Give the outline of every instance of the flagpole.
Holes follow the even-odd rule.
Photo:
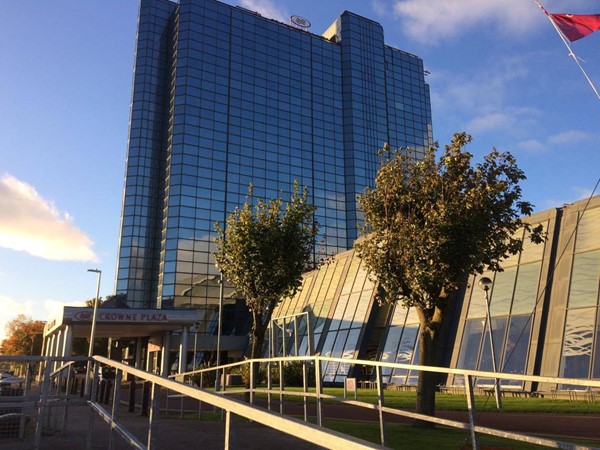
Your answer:
[[[578,58],[572,50],[567,40],[554,21],[551,16],[538,0],[533,0],[536,4],[548,18],[557,33],[569,52],[568,56],[572,57],[575,62],[588,82],[590,86],[596,95],[598,99],[600,99],[600,95],[594,84],[585,71],[581,65]]]

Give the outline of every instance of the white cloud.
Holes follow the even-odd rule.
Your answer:
[[[24,314],[25,316],[34,320],[39,320],[46,321],[57,316],[61,313],[64,306],[84,306],[84,302],[72,302],[68,303],[52,300],[47,300],[40,302],[35,302],[32,300],[19,301],[5,296],[0,295],[0,310],[3,312],[0,315],[0,341],[6,338],[6,325],[20,314]]]
[[[505,128],[514,122],[514,116],[508,113],[502,112],[493,112],[485,114],[476,117],[466,125],[466,129],[472,134]]]
[[[445,38],[456,36],[472,28],[483,24],[490,25],[495,25],[495,31],[509,33],[521,33],[530,29],[533,24],[543,22],[540,18],[538,8],[531,2],[520,0],[439,0],[397,0],[394,6],[394,12],[401,22],[406,33],[414,39],[423,42],[435,43]]]
[[[514,88],[529,76],[525,61],[526,56],[511,56],[507,58],[499,58],[479,70],[472,70],[468,74],[433,70],[428,80],[431,88],[432,110],[448,123],[456,122],[452,125],[473,135],[481,133],[501,132],[508,136],[519,137],[530,134],[540,113],[538,109],[525,105],[517,105],[511,104],[514,97]]]
[[[532,153],[541,153],[547,151],[547,147],[544,143],[539,140],[535,139],[530,139],[516,143],[516,147],[517,149]]]
[[[434,68],[427,80],[431,87],[432,95],[433,109],[443,108],[455,110],[459,108],[479,114],[483,111],[503,110],[507,100],[513,96],[514,86],[519,84],[529,76],[526,59],[528,55],[498,58],[478,70],[472,69],[466,73],[438,71]]]
[[[0,315],[0,340],[6,339],[6,327],[9,322],[21,314],[31,317],[33,309],[33,305],[32,302],[19,302],[13,299],[4,296],[0,296],[0,307],[2,311]]]
[[[570,130],[563,132],[559,133],[548,138],[548,143],[553,145],[557,145],[572,144],[584,141],[591,137],[588,133],[576,130]]]
[[[280,9],[276,2],[272,0],[241,0],[240,3],[243,7],[253,11],[257,12],[263,16],[266,17],[275,19],[285,23],[287,23],[289,19],[289,15],[285,11]]]
[[[495,108],[489,111],[482,110],[471,120],[466,124],[466,130],[472,134],[483,133],[493,131],[505,131],[506,133],[514,135],[523,133],[523,129],[528,130],[529,128],[528,124],[538,115],[538,111],[534,108],[524,107],[504,107],[499,110]]]
[[[592,196],[593,190],[588,188],[578,187],[572,187],[571,190],[572,194],[568,198],[560,199],[549,199],[545,200],[545,208],[554,208],[573,203],[577,201],[590,198]]]
[[[569,130],[548,136],[543,139],[530,139],[517,143],[517,148],[533,153],[537,153],[550,151],[557,147],[569,146],[569,150],[573,150],[577,147],[573,145],[586,141],[594,137],[588,133],[576,130]],[[557,201],[557,202],[551,201],[552,205],[563,204]],[[582,199],[586,196],[582,194]]]
[[[61,214],[52,203],[41,197],[34,187],[7,174],[0,178],[0,247],[25,252],[38,257],[51,260],[96,262],[98,259],[92,248],[93,243],[89,237],[74,225],[68,213]]]
[[[388,4],[386,1],[382,0],[372,0],[372,8],[374,12],[377,16],[382,17],[388,14],[389,9],[388,8]]]

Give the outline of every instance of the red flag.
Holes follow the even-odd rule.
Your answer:
[[[573,42],[590,34],[597,30],[600,30],[600,14],[592,15],[555,14],[550,14],[550,16],[554,22],[569,41]]]

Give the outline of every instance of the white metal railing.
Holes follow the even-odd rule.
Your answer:
[[[600,390],[600,380],[574,379],[488,372],[324,357],[281,357],[246,361],[174,375],[175,380],[161,377],[97,355],[94,360],[94,380],[92,387],[87,447],[91,446],[91,435],[93,428],[93,417],[98,415],[110,425],[111,443],[118,434],[133,448],[146,449],[156,448],[156,418],[159,412],[159,395],[161,388],[178,396],[191,398],[225,411],[225,448],[229,445],[230,418],[232,413],[328,448],[374,448],[376,445],[321,428],[323,422],[322,405],[326,398],[376,411],[378,411],[381,443],[386,444],[384,413],[425,421],[469,431],[473,448],[479,448],[478,435],[484,434],[561,449],[584,449],[590,447],[518,433],[514,433],[477,425],[477,414],[473,397],[479,388],[475,386],[475,379],[538,383],[558,387],[568,385],[576,389],[560,393],[577,393],[577,399],[582,400],[598,397]],[[457,380],[464,380],[460,390],[465,396],[469,421],[465,423],[422,415],[385,406],[385,392],[382,374],[384,368],[424,371],[454,375]],[[89,358],[43,357],[12,357],[0,356],[0,362],[10,361],[22,364],[26,367],[23,397],[4,399],[4,407],[17,405],[20,409],[38,410],[34,448],[39,448],[43,424],[50,416],[49,411],[55,410],[54,421],[61,412],[63,427],[67,420],[67,407],[77,403],[73,397],[69,398],[72,360],[84,361]],[[330,362],[347,364],[358,367],[367,366],[372,368],[375,375],[373,386],[377,391],[377,404],[326,395],[323,391],[322,367]],[[121,381],[125,372],[150,385],[148,428],[147,438],[143,442],[127,430],[118,419],[121,395]],[[300,392],[286,389],[282,370],[279,371],[279,382],[271,383],[272,373],[268,374],[267,386],[257,386],[253,363],[258,362],[268,372],[271,366],[280,367],[294,361],[302,364],[304,369],[310,366],[315,372],[310,378],[314,381],[315,389],[309,392],[308,370],[303,370],[303,388]],[[210,371],[224,376],[244,366],[249,376],[249,387],[232,389],[223,382],[223,390],[215,393],[194,387],[187,383],[195,376],[201,383]],[[304,420],[308,421],[306,405],[309,400],[316,404],[317,425],[283,417],[284,397],[301,395],[305,408]],[[99,400],[99,376],[101,367],[112,367],[116,372],[112,390],[112,402],[107,410]],[[228,394],[247,393],[253,403],[257,394],[267,395],[269,411],[231,398]],[[41,364],[39,387],[31,388],[34,372],[33,364]],[[279,397],[279,414],[271,412],[273,396]],[[551,399],[557,398],[555,389],[551,389]],[[508,385],[505,392],[512,392]]]
[[[77,401],[70,395],[73,385],[73,378],[72,364],[77,361],[87,361],[88,357],[54,357],[32,356],[9,356],[1,355],[0,363],[8,365],[15,369],[24,378],[16,390],[18,394],[8,397],[4,395],[0,396],[0,409],[17,411],[20,416],[18,439],[25,439],[24,432],[26,420],[34,420],[35,431],[33,435],[33,448],[38,449],[40,448],[43,431],[56,431],[65,432],[70,407],[85,404],[84,398]],[[40,370],[35,370],[38,365]],[[35,379],[37,375],[38,384]]]
[[[479,448],[478,433],[555,448],[568,449],[584,449],[591,448],[571,443],[518,433],[509,432],[476,425],[476,411],[474,398],[476,390],[475,379],[504,380],[561,385],[581,386],[587,392],[600,391],[600,380],[580,379],[501,373],[393,363],[314,356],[280,357],[251,360],[171,375],[180,381],[189,383],[191,377],[204,377],[213,370],[217,375],[226,376],[227,371],[246,364],[250,381],[248,389],[236,390],[235,393],[248,392],[251,403],[256,393],[267,394],[269,410],[271,406],[271,396],[279,394],[280,400],[280,412],[283,413],[283,396],[300,396],[304,398],[306,420],[306,402],[308,398],[315,398],[317,405],[317,425],[322,426],[322,403],[324,399],[333,399],[344,403],[378,411],[381,441],[381,445],[386,445],[384,413],[405,417],[469,431],[473,448]],[[384,384],[382,380],[382,368],[400,369],[431,372],[442,374],[452,374],[463,380],[463,384],[469,421],[466,423],[434,417],[384,406]],[[327,362],[372,367],[375,374],[374,386],[377,390],[378,402],[374,404],[325,395],[323,391],[322,366]],[[303,371],[303,391],[286,391],[283,378],[282,363],[295,361],[314,367],[315,393],[308,392],[306,371]],[[271,387],[270,375],[265,389],[255,386],[254,362],[259,362],[268,369],[273,364],[279,367],[279,386],[276,390]],[[221,395],[228,393],[225,385]]]
[[[104,366],[113,367],[116,371],[113,393],[112,408],[110,412],[103,408],[95,399],[97,392],[99,376],[99,364],[95,365],[91,396],[90,425],[93,425],[93,415],[98,414],[110,425],[110,441],[115,431],[133,447],[141,449],[152,449],[156,447],[155,417],[159,414],[159,396],[161,387],[196,400],[209,404],[225,412],[225,438],[224,448],[228,450],[229,444],[232,414],[245,418],[312,443],[332,449],[352,449],[381,448],[375,444],[293,418],[287,418],[247,403],[200,389],[122,364],[104,357],[94,356],[94,360]],[[124,372],[151,383],[147,441],[145,445],[118,422],[118,412],[120,401],[121,379]],[[92,426],[89,427],[88,448],[91,448],[91,440]]]

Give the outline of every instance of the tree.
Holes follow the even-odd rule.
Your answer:
[[[482,273],[484,269],[500,272],[503,258],[522,251],[522,240],[513,237],[516,230],[522,227],[528,230],[533,242],[542,242],[543,236],[541,226],[533,228],[519,218],[531,214],[533,205],[521,199],[521,189],[518,183],[526,178],[510,153],[493,150],[485,157],[483,162],[471,167],[473,155],[462,149],[472,140],[468,133],[455,134],[438,161],[436,157],[437,144],[419,161],[412,158],[409,151],[390,151],[387,145],[381,153],[383,159],[377,174],[374,188],[368,188],[358,199],[365,216],[364,239],[356,244],[356,248],[372,277],[380,286],[379,302],[401,302],[404,306],[415,308],[420,322],[419,365],[435,365],[438,338],[453,292],[457,291],[469,274]],[[432,372],[420,372],[418,381],[417,412],[435,416],[435,398],[436,374]]]
[[[42,349],[43,333],[45,322],[31,319],[23,314],[19,315],[6,324],[6,329],[8,337],[1,342],[0,354],[15,356],[20,355],[40,355]]]
[[[302,192],[296,181],[290,200],[285,206],[281,197],[267,201],[258,198],[253,208],[251,205],[252,197],[252,185],[243,206],[232,212],[227,218],[225,227],[216,222],[217,237],[217,249],[214,254],[217,266],[227,280],[233,284],[245,300],[253,320],[251,335],[251,358],[257,358],[261,356],[265,333],[275,307],[283,298],[293,296],[301,285],[301,277],[307,265],[311,263],[318,226],[314,216],[316,207],[308,202],[308,189],[303,187]]]

